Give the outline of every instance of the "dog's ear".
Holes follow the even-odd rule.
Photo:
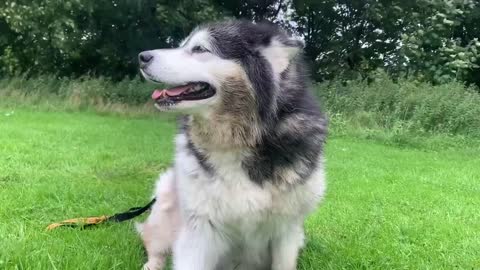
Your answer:
[[[286,70],[290,64],[291,60],[298,55],[304,46],[304,42],[300,40],[294,39],[289,39],[286,41],[281,42],[274,39],[269,46],[265,47],[262,51],[263,56],[269,61],[275,74],[279,74]]]

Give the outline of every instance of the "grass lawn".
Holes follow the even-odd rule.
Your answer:
[[[46,224],[67,218],[115,213],[148,202],[156,175],[170,164],[172,156],[172,140],[174,133],[174,122],[157,117],[124,117],[89,113],[41,112],[18,110],[9,115],[9,110],[0,108],[0,269],[139,269],[145,259],[139,238],[134,231],[133,222],[106,225],[84,230],[64,228],[51,232],[44,231]],[[480,150],[469,148],[453,150],[427,150],[389,146],[374,141],[332,135],[327,145],[328,193],[321,207],[306,223],[308,243],[300,259],[299,269],[480,269]]]

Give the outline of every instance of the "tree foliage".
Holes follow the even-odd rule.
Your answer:
[[[25,72],[42,73],[54,72],[63,75],[81,75],[87,73],[119,78],[136,73],[137,55],[141,50],[171,46],[176,43],[183,37],[197,24],[209,19],[216,19],[220,14],[206,1],[138,0],[113,0],[109,1],[87,0],[47,0],[29,1],[11,0],[4,3],[0,10],[0,19],[12,33],[3,49],[2,60],[3,72],[8,74]]]
[[[351,78],[365,78],[374,70],[382,68],[394,76],[410,75],[435,83],[442,83],[452,80],[459,80],[480,85],[479,67],[480,5],[476,0],[304,0],[108,0],[5,0],[0,5],[0,77],[24,73],[32,74],[53,73],[63,76],[100,75],[118,79],[137,74],[136,55],[142,50],[175,45],[199,23],[231,17],[244,18],[256,21],[269,20],[280,24],[305,41],[305,52],[317,81],[328,80],[336,77]]]
[[[474,0],[447,0],[435,1],[421,0],[417,2],[421,8],[411,13],[411,18],[412,24],[406,32],[402,34],[403,50],[404,54],[407,58],[409,70],[413,72],[418,77],[437,83],[444,83],[454,79],[470,81],[475,74],[471,74],[474,70],[479,71],[478,61],[479,57],[480,43],[478,39],[480,32],[476,31],[476,37],[472,27],[466,27],[468,23],[472,23],[472,16],[478,16],[479,8]]]

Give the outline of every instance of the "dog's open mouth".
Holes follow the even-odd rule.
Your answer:
[[[152,98],[157,104],[162,105],[171,105],[177,103],[181,101],[193,101],[206,99],[211,97],[215,95],[215,90],[210,84],[203,82],[192,82],[186,84],[166,89],[159,90],[155,90],[152,94]]]

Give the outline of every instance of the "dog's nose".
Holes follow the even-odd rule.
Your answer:
[[[139,59],[140,67],[142,67],[142,68],[146,66],[153,60],[154,56],[148,51],[144,51],[139,54]]]

